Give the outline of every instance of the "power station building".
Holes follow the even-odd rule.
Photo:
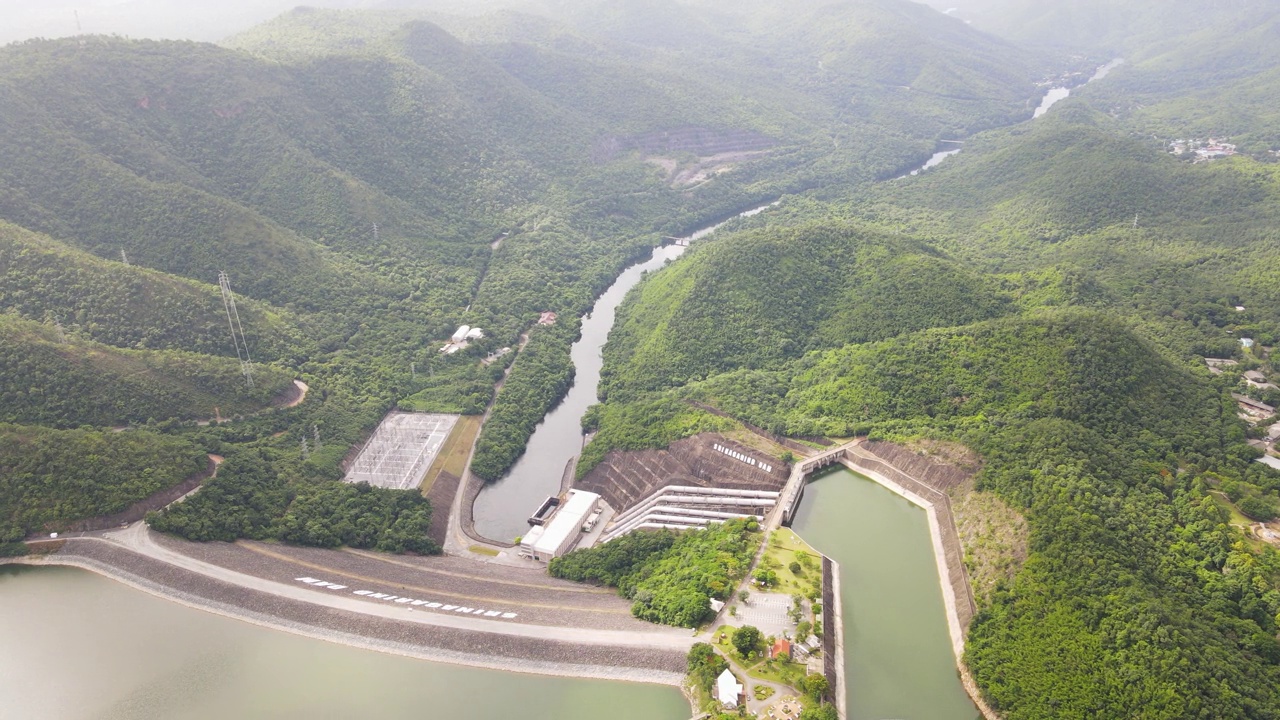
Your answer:
[[[570,490],[565,502],[546,524],[534,526],[520,541],[520,553],[540,562],[547,562],[568,552],[577,542],[589,518],[599,510],[600,494],[576,490]]]

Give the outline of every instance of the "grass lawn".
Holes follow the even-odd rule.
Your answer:
[[[769,664],[763,662],[747,670],[749,676],[753,678],[777,683],[793,687],[805,676],[807,669],[806,665],[797,663],[779,663]]]
[[[1225,494],[1220,491],[1211,491],[1211,495],[1218,506],[1228,511],[1230,515],[1229,524],[1239,527],[1249,527],[1254,523],[1242,514]]]
[[[769,664],[766,657],[754,657],[748,660],[743,660],[734,647],[731,640],[732,627],[725,630],[718,630],[713,639],[713,645],[723,654],[746,669],[747,673],[751,678],[773,682],[793,687],[807,673],[807,666],[802,663],[779,663]],[[723,640],[719,637],[722,632],[724,636]]]
[[[441,472],[447,472],[457,477],[461,477],[465,469],[470,450],[481,427],[482,416],[461,416],[429,468],[420,487],[422,494],[427,495]]]
[[[769,539],[762,566],[772,569],[777,573],[779,584],[769,592],[808,595],[821,587],[821,555],[805,542],[789,528],[783,527],[775,531]],[[810,560],[798,576],[792,572],[789,566],[798,559],[797,552],[807,553]]]

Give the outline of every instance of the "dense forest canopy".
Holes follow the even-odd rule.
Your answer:
[[[709,599],[728,599],[748,569],[762,539],[756,523],[747,519],[711,524],[707,529],[681,532],[666,531],[633,533],[601,546],[578,550],[552,560],[549,570],[553,576],[583,582],[591,582],[617,588],[621,595],[633,601],[632,615],[653,622],[685,627],[696,627],[712,615]]]
[[[0,424],[0,543],[17,541],[31,533],[62,529],[68,521],[122,511],[141,498],[181,482],[184,478],[204,470],[209,460],[194,442],[146,431],[120,433],[89,430],[53,430],[36,426]]]

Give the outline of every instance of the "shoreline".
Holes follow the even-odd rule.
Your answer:
[[[671,686],[683,690],[685,675],[660,670],[592,664],[576,664],[526,658],[515,658],[458,651],[359,635],[288,619],[203,597],[158,583],[96,559],[55,554],[36,558],[30,557],[10,558],[0,561],[0,565],[19,565],[31,567],[69,567],[93,573],[146,594],[190,608],[268,629],[364,650],[421,660],[487,670],[579,679],[601,680]]]
[[[831,559],[831,583],[833,594],[832,613],[830,618],[834,626],[834,648],[836,672],[836,685],[835,696],[839,718],[848,718],[847,703],[847,687],[845,661],[843,610],[840,590],[841,586],[840,564]]]

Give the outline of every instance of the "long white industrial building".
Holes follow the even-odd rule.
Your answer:
[[[547,562],[568,552],[578,540],[588,517],[597,510],[601,498],[598,494],[576,490],[570,490],[566,501],[545,525],[532,527],[528,534],[522,537],[520,545],[521,553],[541,562]]]

